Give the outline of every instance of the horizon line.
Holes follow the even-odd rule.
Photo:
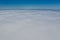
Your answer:
[[[60,9],[0,9],[1,10],[39,10],[50,11],[59,11],[60,13]]]

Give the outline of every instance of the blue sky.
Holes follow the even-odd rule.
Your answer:
[[[49,9],[53,9],[51,8],[56,9],[60,9],[60,0],[0,0],[0,8],[38,8],[43,9],[41,8],[46,9],[46,8]]]

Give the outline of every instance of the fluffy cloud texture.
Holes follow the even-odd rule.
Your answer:
[[[49,11],[37,10],[0,10],[0,40],[60,40],[60,12],[53,11]]]

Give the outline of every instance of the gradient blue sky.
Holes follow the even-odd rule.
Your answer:
[[[38,9],[36,8],[40,9],[38,8],[43,9],[60,9],[60,0],[0,0],[0,9],[9,8],[24,8],[22,9],[26,8],[29,9],[34,8]]]

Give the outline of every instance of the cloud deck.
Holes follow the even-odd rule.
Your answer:
[[[0,11],[0,40],[60,40],[60,12],[50,11],[45,11],[41,10],[43,11],[39,10],[4,10]]]

